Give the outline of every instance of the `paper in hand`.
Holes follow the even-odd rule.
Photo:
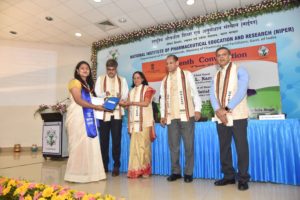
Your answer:
[[[102,105],[104,102],[104,98],[96,97],[92,97],[91,100],[92,104],[97,105]],[[96,119],[101,119],[102,121],[103,117],[104,112],[102,111],[98,111],[94,110],[94,115]]]

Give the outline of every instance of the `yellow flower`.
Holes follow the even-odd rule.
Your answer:
[[[45,188],[45,185],[41,184],[37,184],[36,187],[36,188],[41,189],[41,190]]]
[[[89,200],[89,199],[88,195],[84,195],[82,198],[82,200]]]
[[[12,179],[8,182],[8,185],[6,186],[16,186],[16,181]]]
[[[115,200],[115,197],[108,194],[109,195],[105,195],[105,200]]]
[[[13,196],[18,196],[20,192],[20,188],[17,188],[14,192]]]
[[[98,192],[99,193],[95,193],[94,195],[97,199],[97,197],[101,197],[102,194]]]
[[[88,194],[88,198],[95,198],[96,200],[97,196],[92,194]]]
[[[27,195],[24,200],[32,200],[32,197],[29,195]]]
[[[13,195],[16,196],[20,194],[23,196],[27,191],[28,187],[28,185],[30,184],[26,183],[25,184],[16,189]]]
[[[72,194],[76,192],[74,189],[70,189],[69,192],[70,193]]]
[[[59,196],[53,195],[55,196],[52,196],[51,200],[64,200],[67,199],[63,196]]]
[[[45,189],[44,190],[42,194],[43,197],[50,197],[51,196],[53,192],[53,188],[52,187],[48,187]]]
[[[8,193],[10,192],[11,188],[11,186],[9,186],[5,188],[2,192],[2,193],[4,196]]]
[[[57,185],[53,185],[51,186],[42,184],[30,183],[27,181],[22,181],[11,179],[0,177],[0,187],[2,197],[7,195],[9,199],[12,192],[15,198],[19,196],[25,196],[21,199],[27,200],[31,200],[35,199],[42,200],[50,200],[48,199],[55,200],[74,200],[74,197],[78,196],[82,200],[88,200],[92,199],[103,200],[115,200],[116,198],[110,195],[103,195],[103,197],[101,193],[92,194],[88,194],[84,192],[80,192],[69,188],[69,187],[64,188],[64,187]],[[28,194],[26,194],[28,190],[34,193],[33,197]],[[6,187],[3,186],[6,185]]]

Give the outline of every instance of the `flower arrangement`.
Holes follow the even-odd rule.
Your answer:
[[[117,60],[119,55],[118,49],[113,49],[109,51],[108,59],[113,59]]]
[[[70,200],[74,199],[79,200],[117,200],[114,196],[108,194],[104,195],[99,193],[91,194],[80,191],[73,190],[69,188],[58,185],[48,185],[37,183],[31,183],[27,181],[23,180],[19,180],[2,177],[0,177],[0,200]]]
[[[54,105],[49,105],[43,104],[39,105],[39,108],[35,111],[34,116],[37,116],[35,115],[40,114],[46,110],[49,109],[52,111],[61,113],[62,114],[66,113],[67,109],[67,104],[63,102],[65,102],[70,99],[68,98],[64,99],[64,100],[59,102]]]

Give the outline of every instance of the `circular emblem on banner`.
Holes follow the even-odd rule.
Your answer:
[[[258,51],[259,55],[262,56],[267,56],[269,53],[269,49],[267,47],[263,46],[261,46]]]

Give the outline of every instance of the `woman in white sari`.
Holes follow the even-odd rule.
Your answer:
[[[69,89],[71,102],[67,109],[66,125],[67,129],[69,144],[69,157],[64,178],[66,181],[83,183],[102,180],[106,178],[102,161],[101,153],[97,130],[93,110],[97,110],[101,111],[105,109],[100,105],[95,105],[91,104],[91,96],[95,96],[94,89],[94,83],[91,74],[91,70],[89,65],[86,61],[82,61],[77,64],[74,74],[74,79],[69,82],[68,89]]]
[[[130,178],[136,178],[141,177],[147,178],[151,173],[151,141],[155,140],[154,127],[154,123],[152,106],[151,102],[153,97],[155,93],[154,89],[148,86],[148,83],[143,73],[138,71],[133,74],[133,80],[132,89],[129,94],[128,101],[124,103],[127,106],[129,106],[128,111],[128,132],[131,134],[129,163],[127,176]]]

